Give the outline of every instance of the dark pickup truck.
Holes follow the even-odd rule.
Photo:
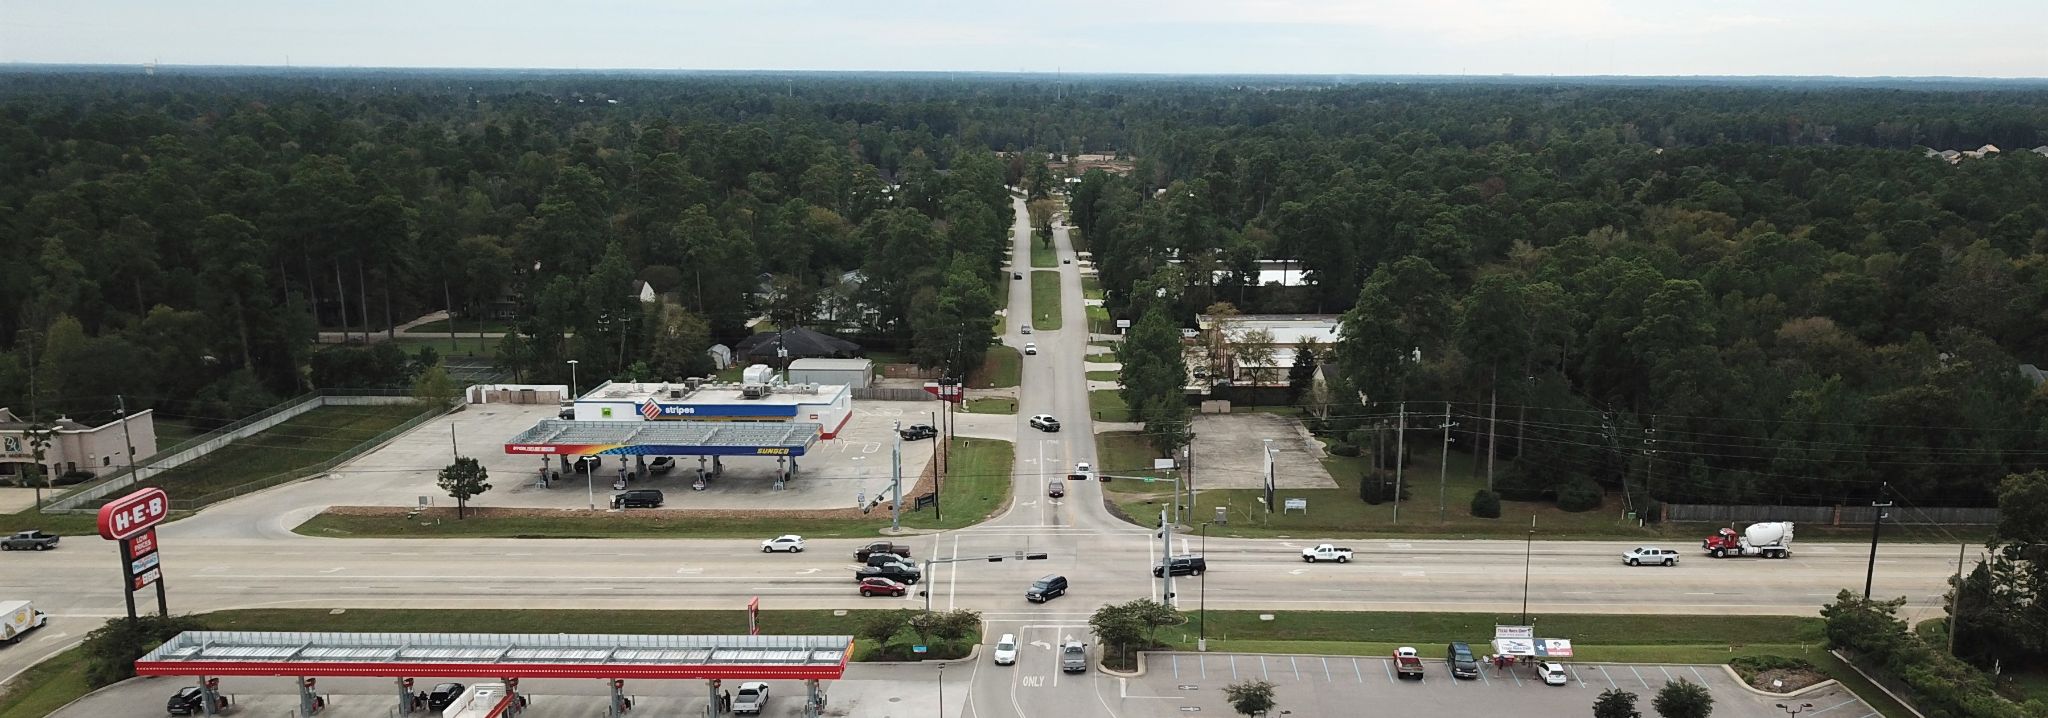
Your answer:
[[[907,558],[912,555],[910,546],[883,541],[871,543],[856,550],[854,556],[856,562],[866,563],[871,555],[878,553],[893,554]]]
[[[0,550],[32,550],[41,551],[55,548],[59,542],[58,536],[35,530],[29,530],[16,533],[0,540]]]
[[[855,575],[856,582],[869,578],[885,578],[909,585],[916,585],[921,578],[921,572],[913,567],[903,564],[891,564],[886,566],[876,567],[864,567],[856,570]]]

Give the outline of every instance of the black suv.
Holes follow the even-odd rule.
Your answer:
[[[612,500],[613,507],[622,509],[631,508],[660,508],[664,502],[664,496],[661,491],[652,489],[637,489],[615,494]]]
[[[1025,596],[1028,601],[1035,603],[1043,603],[1066,593],[1069,585],[1067,579],[1063,576],[1054,574],[1044,576],[1034,582],[1027,590]]]
[[[906,564],[897,563],[880,566],[874,566],[866,567],[856,570],[855,575],[856,581],[869,578],[885,578],[909,585],[917,584],[921,578],[921,572],[913,567]]]
[[[900,437],[906,441],[913,441],[937,437],[937,430],[932,426],[925,424],[915,424],[898,430]]]
[[[573,461],[572,467],[574,472],[579,473],[593,472],[602,466],[602,460],[600,455],[593,454],[587,455],[577,456]]]
[[[204,694],[200,686],[188,686],[181,689],[168,700],[167,711],[170,715],[204,715]],[[223,711],[228,707],[228,699],[224,696],[216,695],[216,713]]]
[[[449,682],[435,685],[427,697],[427,707],[430,712],[437,712],[442,711],[455,702],[464,692],[466,687],[463,683]]]
[[[1479,678],[1479,665],[1467,642],[1450,642],[1448,646],[1446,661],[1454,678]]]
[[[1206,561],[1204,556],[1198,555],[1173,556],[1165,566],[1156,563],[1151,573],[1156,577],[1161,577],[1169,567],[1173,576],[1194,575],[1200,575],[1206,571]]]

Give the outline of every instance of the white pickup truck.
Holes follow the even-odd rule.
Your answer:
[[[1352,549],[1345,547],[1337,547],[1331,544],[1321,544],[1314,547],[1303,549],[1301,553],[1303,561],[1311,563],[1322,561],[1335,561],[1341,563],[1347,563],[1353,555]]]

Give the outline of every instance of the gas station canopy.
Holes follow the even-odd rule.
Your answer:
[[[667,635],[366,633],[187,631],[135,661],[138,675],[213,676],[346,676],[399,677],[412,675],[496,678],[791,679],[839,680],[853,651],[851,636],[695,636]]]
[[[802,456],[819,439],[821,424],[788,422],[585,421],[546,419],[505,443],[507,454],[548,455],[576,455],[599,454],[666,456]]]

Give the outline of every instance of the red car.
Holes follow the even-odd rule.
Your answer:
[[[858,587],[859,593],[866,598],[879,595],[903,597],[907,595],[907,585],[903,583],[887,578],[872,577],[862,579]]]

